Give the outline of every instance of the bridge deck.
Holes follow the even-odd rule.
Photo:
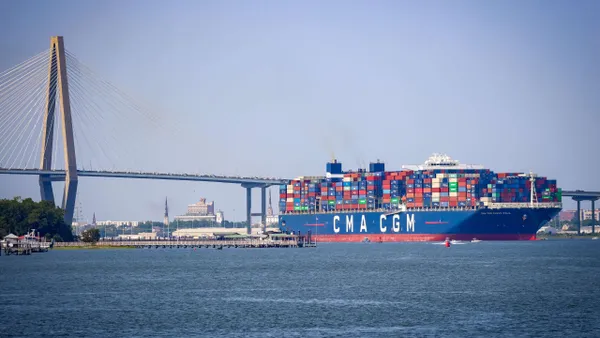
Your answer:
[[[287,180],[281,178],[259,177],[237,176],[191,174],[181,173],[177,174],[173,173],[143,172],[100,171],[84,170],[78,170],[77,175],[83,177],[125,178],[142,179],[180,180],[189,181],[198,181],[224,183],[245,184],[270,185],[285,184]],[[0,174],[19,175],[45,175],[49,177],[54,181],[62,181],[65,177],[65,170],[22,169],[0,168]]]

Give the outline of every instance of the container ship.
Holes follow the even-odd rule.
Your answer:
[[[434,154],[421,165],[404,165],[399,171],[385,171],[385,164],[379,161],[370,164],[368,169],[343,172],[341,163],[334,160],[326,164],[326,176],[312,177],[299,177],[280,186],[280,204],[279,227],[284,232],[310,236],[319,242],[382,242],[464,240],[534,240],[538,230],[562,210],[562,193],[556,181],[530,173],[496,173],[480,165],[464,165],[444,154]]]

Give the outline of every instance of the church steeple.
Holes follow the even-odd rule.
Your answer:
[[[167,198],[167,196],[165,199],[165,206],[164,219],[164,223],[165,225],[169,225],[168,207]]]

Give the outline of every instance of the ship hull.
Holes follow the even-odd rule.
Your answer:
[[[470,240],[474,238],[482,240],[535,240],[537,231],[561,210],[558,208],[509,208],[505,209],[447,210],[409,210],[405,212],[387,213],[375,211],[328,213],[296,214],[284,214],[279,217],[280,229],[285,232],[306,235],[310,232],[311,237],[321,242],[361,242],[367,239],[374,242],[392,242],[441,241],[447,238],[455,240]]]

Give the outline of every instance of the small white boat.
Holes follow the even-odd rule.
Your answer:
[[[473,238],[471,241],[473,243],[480,242],[482,241],[476,238]]]
[[[593,237],[592,240],[598,240],[598,237]]]

